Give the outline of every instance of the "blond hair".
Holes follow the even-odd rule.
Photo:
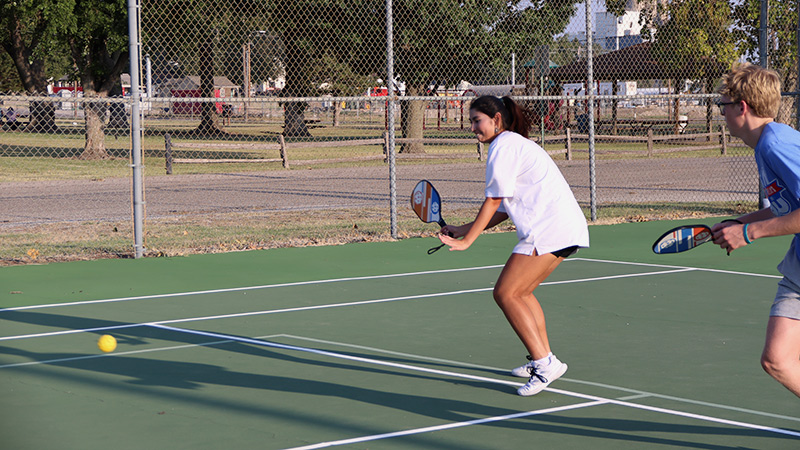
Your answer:
[[[722,84],[719,93],[728,97],[735,102],[744,101],[753,111],[756,116],[764,118],[775,118],[778,114],[781,101],[781,81],[777,72],[747,63],[743,63],[735,66],[726,74],[722,78]]]

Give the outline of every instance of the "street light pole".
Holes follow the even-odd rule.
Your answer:
[[[252,30],[247,36],[247,41],[243,45],[243,84],[245,103],[244,101],[243,110],[245,124],[248,121],[251,92],[251,79],[252,75],[251,64],[251,52],[253,41],[253,36],[266,36],[268,32],[264,30]]]

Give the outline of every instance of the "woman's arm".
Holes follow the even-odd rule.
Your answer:
[[[449,246],[451,251],[456,250],[466,250],[477,238],[483,230],[490,228],[500,223],[508,218],[507,213],[497,212],[503,198],[486,198],[473,222],[457,227],[448,226],[443,228],[438,237],[445,244]],[[446,234],[451,233],[452,237]]]

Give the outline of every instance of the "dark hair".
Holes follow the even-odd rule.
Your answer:
[[[499,112],[501,115],[504,129],[512,131],[528,138],[531,125],[530,120],[524,110],[508,96],[503,97],[502,99],[491,95],[482,96],[472,102],[469,109],[483,113],[492,118]]]

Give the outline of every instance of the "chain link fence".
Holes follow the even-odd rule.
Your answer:
[[[759,28],[760,1],[612,1],[588,3],[553,1],[511,3],[495,0],[480,2],[345,0],[341,1],[298,0],[199,3],[146,0],[139,5],[118,0],[96,14],[110,22],[127,20],[129,5],[137,16],[132,47],[138,55],[138,89],[132,89],[125,33],[107,39],[107,59],[116,56],[123,62],[109,67],[102,84],[57,39],[29,54],[54,74],[35,87],[9,81],[0,86],[4,121],[0,141],[0,261],[6,263],[135,255],[136,202],[143,204],[142,247],[146,256],[379,240],[433,234],[432,225],[419,223],[406,203],[416,180],[431,179],[443,196],[444,215],[452,224],[472,219],[483,199],[485,150],[472,135],[468,118],[470,100],[482,95],[510,95],[527,109],[534,125],[530,135],[556,160],[591,222],[635,221],[692,216],[738,214],[758,207],[757,173],[750,148],[728,134],[715,103],[719,77],[738,59],[762,63],[780,72],[786,93],[779,120],[797,127],[797,3],[772,3],[766,28]],[[20,78],[9,66],[15,55],[7,50],[0,57],[0,70]],[[142,199],[136,200],[134,169],[143,171]],[[141,159],[131,158],[134,138],[140,138]],[[138,108],[142,127],[132,130],[132,112]]]

